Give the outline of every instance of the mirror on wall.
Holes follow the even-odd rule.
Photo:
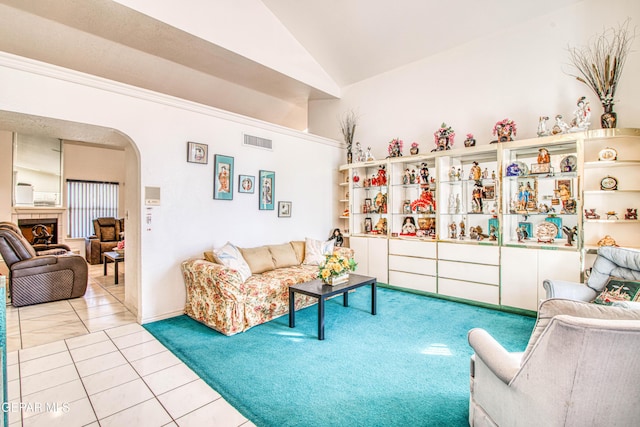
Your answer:
[[[62,206],[62,140],[55,138],[15,133],[13,137],[13,206],[31,206],[58,207]]]

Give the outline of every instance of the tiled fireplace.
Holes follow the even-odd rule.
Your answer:
[[[65,234],[64,227],[65,208],[37,207],[14,207],[14,211],[12,214],[12,222],[16,223],[21,229],[25,238],[34,244],[34,237],[32,231],[33,227],[41,224],[46,226],[48,231],[52,236],[50,243],[64,243],[64,238]]]

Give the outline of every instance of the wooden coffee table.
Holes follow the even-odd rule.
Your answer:
[[[289,328],[295,327],[295,293],[307,295],[318,299],[318,340],[324,340],[324,326],[325,300],[341,293],[343,294],[343,303],[344,307],[348,307],[348,292],[359,287],[367,285],[371,285],[371,314],[376,316],[376,309],[377,305],[376,298],[376,287],[377,283],[376,278],[354,274],[350,274],[348,281],[342,284],[332,286],[324,284],[318,279],[312,281],[294,285],[289,288]]]
[[[118,285],[118,264],[125,261],[125,255],[114,251],[104,252],[103,255],[104,275],[107,276],[107,263],[110,262],[114,263],[115,284]]]

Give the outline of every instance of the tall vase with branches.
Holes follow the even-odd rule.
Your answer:
[[[353,159],[352,149],[353,141],[354,136],[357,124],[358,118],[356,114],[352,109],[344,114],[340,120],[340,125],[341,131],[343,135],[346,146],[347,152],[347,163],[352,163]]]
[[[603,33],[596,37],[590,45],[582,47],[569,47],[569,58],[580,75],[571,74],[576,79],[590,87],[600,100],[604,110],[601,119],[601,128],[615,128],[617,123],[617,113],[613,112],[614,99],[616,91],[625,62],[635,36],[635,29],[632,33],[629,29],[629,20],[627,20],[617,28],[606,29]]]

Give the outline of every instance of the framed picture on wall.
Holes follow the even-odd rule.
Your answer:
[[[214,199],[223,200],[233,200],[233,184],[234,180],[233,176],[234,170],[234,158],[229,156],[219,155],[214,155]]]
[[[259,170],[259,208],[261,210],[274,210],[275,182],[275,172],[271,171]]]
[[[291,217],[292,203],[293,202],[287,201],[279,201],[278,204],[278,216],[281,217]]]
[[[187,161],[193,163],[208,164],[208,145],[194,142],[188,142],[187,147]]]
[[[239,175],[239,183],[238,192],[241,193],[249,193],[253,194],[255,191],[255,176],[245,175]]]
[[[484,187],[483,195],[483,199],[488,200],[495,200],[496,196],[495,191],[495,184],[485,184]]]

